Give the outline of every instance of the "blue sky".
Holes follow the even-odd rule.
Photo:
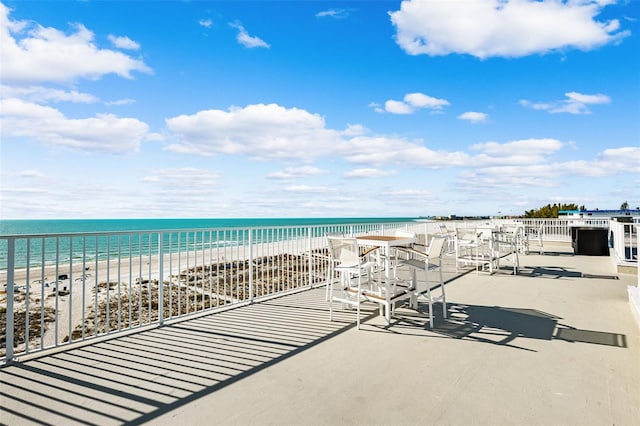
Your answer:
[[[506,0],[414,1],[45,1],[3,1],[0,5],[0,130],[1,134],[0,213],[2,218],[259,217],[352,217],[519,214],[548,203],[571,202],[599,209],[618,208],[624,200],[633,208],[640,206],[640,1],[589,0],[551,1]]]

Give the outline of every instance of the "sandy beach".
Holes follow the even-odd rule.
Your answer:
[[[196,312],[205,309],[249,299],[249,274],[253,276],[253,296],[257,297],[308,284],[308,240],[304,239],[240,246],[188,251],[163,255],[161,268],[159,255],[134,256],[88,263],[77,262],[15,270],[14,280],[16,284],[14,302],[16,353],[25,350],[27,309],[29,313],[29,349],[55,346],[67,342],[72,335],[74,339],[117,330],[148,324],[158,320],[159,281],[163,282],[164,318]],[[323,238],[314,238],[312,242],[314,249],[314,275],[317,280],[324,278],[326,263]],[[0,307],[4,308],[0,320],[6,331],[6,291],[0,297]],[[0,271],[0,288],[6,289],[7,271]],[[254,260],[251,268],[248,261],[250,252]],[[3,351],[6,338],[3,334],[2,341]],[[46,331],[41,334],[43,325]]]

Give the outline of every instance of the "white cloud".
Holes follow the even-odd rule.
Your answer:
[[[283,107],[276,104],[256,104],[242,108],[234,107],[227,110],[209,110],[190,115],[183,115],[166,120],[168,129],[176,143],[166,148],[171,151],[203,156],[220,154],[246,156],[259,159],[292,159],[308,161],[324,158],[333,160],[340,159],[360,166],[343,175],[348,178],[390,176],[394,174],[397,167],[432,169],[470,168],[477,175],[496,175],[502,172],[510,179],[512,174],[517,175],[516,170],[521,169],[524,174],[513,178],[516,183],[529,181],[538,186],[550,185],[560,173],[547,168],[554,162],[554,157],[562,148],[573,149],[574,144],[551,138],[535,138],[509,141],[504,143],[490,142],[474,144],[467,151],[432,150],[421,141],[383,135],[367,135],[356,125],[350,125],[348,129],[360,129],[351,133],[327,128],[322,117],[300,109]],[[638,170],[632,167],[637,151],[604,151],[598,161],[590,161],[583,166],[575,163],[554,163],[573,173],[587,175],[608,165],[608,173],[612,174],[628,170]],[[309,166],[288,168],[268,175],[271,179],[296,179],[323,173],[321,169]],[[545,170],[549,175],[534,175],[538,170]],[[623,164],[617,168],[615,162]]]
[[[391,21],[396,28],[396,41],[401,48],[411,55],[427,54],[432,56],[447,55],[452,53],[467,54],[480,58],[499,56],[506,57],[518,57],[558,50],[571,49],[590,50],[606,44],[615,42],[629,35],[630,31],[620,31],[619,20],[599,21],[594,19],[609,2],[593,0],[560,1],[554,0],[468,0],[463,3],[452,1],[432,1],[406,0],[401,3],[400,10],[390,13]]]
[[[385,103],[385,111],[395,114],[411,114],[414,112],[414,108],[404,102],[400,101],[392,100],[387,100]]]
[[[424,146],[421,141],[412,142],[399,137],[377,136],[364,136],[365,129],[358,125],[349,125],[346,133],[327,128],[322,117],[297,108],[287,108],[274,104],[256,104],[241,108],[233,107],[228,110],[205,110],[192,115],[183,115],[167,119],[167,128],[178,142],[165,148],[172,152],[204,156],[220,154],[233,155],[243,155],[259,159],[287,159],[310,160],[321,157],[342,158],[350,162],[370,165],[399,164],[432,168],[452,167],[466,164],[471,157],[463,152],[434,151]]]
[[[548,156],[563,148],[563,143],[558,140],[549,138],[533,139],[518,140],[505,143],[490,142],[475,144],[469,148],[473,151],[480,151],[480,154],[474,157],[473,164],[486,166],[499,164],[508,165],[530,165],[545,161]]]
[[[12,21],[9,16],[9,9],[0,2],[0,61],[2,65],[2,79],[6,82],[61,82],[72,81],[78,78],[98,79],[104,75],[112,73],[125,78],[132,78],[132,71],[150,73],[153,71],[141,60],[132,58],[118,51],[100,48],[96,46],[93,33],[81,24],[74,24],[72,33],[68,34],[54,28],[46,28],[26,22]]]
[[[29,170],[24,170],[16,173],[15,175],[21,178],[36,179],[38,179],[44,177],[44,174],[38,170],[28,169]]]
[[[322,186],[297,185],[296,185],[293,185],[285,187],[285,191],[299,193],[331,193],[336,192],[336,189],[330,187]]]
[[[132,99],[120,99],[120,100],[105,102],[105,105],[112,106],[128,105],[131,104],[135,103],[136,101]]]
[[[397,175],[397,170],[384,170],[372,168],[358,168],[360,169],[355,169],[345,173],[344,176],[348,178],[368,178],[385,177]]]
[[[375,112],[379,113],[383,113],[385,112],[385,108],[384,110],[379,103],[375,102],[370,102],[368,105],[369,107],[374,109]]]
[[[569,92],[564,95],[568,98],[560,101],[544,102],[533,102],[526,100],[520,100],[519,105],[537,110],[547,111],[551,113],[589,114],[591,112],[588,107],[588,105],[606,104],[612,102],[609,96],[602,94],[587,95],[576,92]]]
[[[362,125],[358,124],[349,124],[346,129],[341,132],[345,136],[357,136],[365,134],[369,132],[369,129],[368,129]]]
[[[233,28],[237,29],[238,33],[236,37],[238,42],[244,46],[248,48],[255,48],[259,47],[266,48],[270,48],[270,45],[260,38],[256,36],[251,36],[241,24],[237,23],[230,23],[229,25]]]
[[[202,19],[198,21],[198,23],[199,25],[206,28],[211,28],[213,25],[213,21],[210,19]]]
[[[391,100],[387,100],[385,103],[385,111],[395,114],[411,114],[420,109],[429,109],[437,111],[450,104],[447,100],[435,98],[418,92],[416,93],[409,93],[404,96],[403,101]],[[370,106],[374,107],[377,112],[382,112],[377,103],[371,103]]]
[[[599,154],[596,162],[601,168],[620,173],[623,172],[628,172],[636,175],[636,176],[640,175],[640,146],[635,146],[633,147],[626,147],[605,149],[602,153]]]
[[[499,189],[512,190],[516,188],[539,187],[553,187],[559,185],[558,174],[554,165],[536,164],[527,165],[507,166],[509,165],[469,169],[462,171],[459,175],[459,182],[455,185],[462,190],[474,192],[477,191],[485,193],[493,189]],[[518,193],[513,193],[512,196],[518,195]]]
[[[410,142],[402,138],[397,138],[382,136],[360,136],[349,140],[344,155],[347,160],[355,163],[372,165],[395,164],[400,164],[404,166],[413,166],[429,168],[444,168],[460,166],[468,163],[470,156],[463,152],[434,151],[418,142]]]
[[[15,188],[1,187],[0,191],[4,193],[15,193],[20,195],[25,194],[47,194],[49,189],[40,187],[41,188],[33,188],[23,187]]]
[[[275,179],[286,179],[301,178],[311,176],[315,176],[329,173],[328,171],[320,168],[309,166],[304,166],[302,167],[290,167],[280,171],[268,174],[266,178]]]
[[[407,189],[394,189],[382,192],[385,197],[392,197],[396,199],[401,199],[405,201],[414,202],[428,198],[433,196],[432,192],[427,190]]]
[[[219,173],[203,169],[190,167],[185,167],[183,168],[172,168],[168,169],[154,170],[153,174],[142,177],[142,182],[147,182],[165,184],[172,187],[192,186],[196,184],[199,186],[213,185],[217,179],[221,176]]]
[[[548,139],[530,139],[518,140],[505,143],[490,142],[475,144],[470,147],[471,150],[479,151],[496,156],[526,155],[530,155],[534,156],[541,155],[550,154],[560,149],[563,145],[560,140]]]
[[[287,108],[274,104],[255,104],[244,108],[232,107],[228,111],[218,110],[205,110],[192,115],[181,115],[166,120],[168,129],[175,134],[179,142],[166,148],[171,151],[199,155],[232,154],[246,155],[256,158],[287,158],[308,159],[334,152],[341,141],[339,132],[325,128],[325,123],[322,117],[297,108]]]
[[[458,116],[459,119],[471,122],[472,123],[478,123],[486,121],[489,118],[488,114],[479,112],[475,112],[469,111],[471,112],[466,112]]]
[[[595,104],[610,103],[610,97],[606,95],[601,94],[591,95],[582,94],[577,92],[569,92],[565,94],[571,101],[586,104]]]
[[[442,109],[442,107],[450,105],[448,101],[441,99],[436,98],[426,95],[422,93],[410,93],[404,96],[404,100],[405,102],[415,108],[421,108]]]
[[[66,90],[54,89],[41,86],[16,86],[0,85],[1,98],[17,98],[37,103],[60,102],[87,103],[85,104],[95,103],[100,100],[93,95],[79,92],[73,90],[70,91]]]
[[[108,40],[116,47],[121,49],[136,50],[140,50],[140,45],[136,42],[125,36],[120,36],[108,35]]]
[[[503,144],[478,144],[486,148],[487,156],[480,161],[475,163],[475,167],[463,170],[459,173],[457,186],[466,191],[486,194],[493,189],[512,190],[521,188],[544,187],[560,187],[563,182],[563,176],[603,177],[629,173],[635,175],[640,175],[640,147],[626,147],[607,149],[600,153],[593,161],[579,160],[560,162],[552,162],[544,155],[549,155],[559,148],[557,140],[529,140],[511,142]],[[503,147],[506,154],[499,154]]]
[[[330,9],[318,12],[315,16],[318,18],[324,18],[343,19],[347,18],[351,13],[353,9],[335,9]]]
[[[31,138],[44,145],[51,146],[62,146],[80,150],[119,153],[134,152],[139,151],[141,142],[150,136],[148,125],[134,118],[122,118],[109,114],[99,114],[94,117],[79,119],[71,119],[66,117],[57,109],[12,98],[0,100],[0,126],[3,130],[3,138],[14,137],[24,137]]]

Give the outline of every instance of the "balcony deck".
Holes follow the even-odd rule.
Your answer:
[[[354,329],[355,313],[339,311],[335,322],[329,322],[323,287],[126,335],[25,358],[0,369],[1,390],[0,423],[9,425],[36,424],[177,424],[188,425],[211,424],[395,424],[608,424],[625,425],[640,424],[640,330],[631,313],[626,286],[636,284],[637,277],[618,273],[609,257],[575,256],[565,247],[544,247],[548,254],[521,256],[521,275],[513,276],[508,268],[491,275],[474,271],[458,276],[448,262],[447,277],[457,276],[446,285],[450,318],[445,321],[440,315],[432,331],[423,315],[401,308],[389,327],[371,306],[361,330]]]

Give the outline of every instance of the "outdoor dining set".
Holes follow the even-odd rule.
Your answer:
[[[456,271],[471,266],[478,272],[483,271],[493,273],[501,269],[501,261],[509,263],[508,269],[518,275],[519,263],[519,254],[529,253],[533,240],[538,241],[538,250],[542,254],[542,229],[527,229],[520,224],[450,229],[441,224],[438,233],[421,239],[417,233],[399,230],[379,235],[357,235],[327,234],[326,238],[329,254],[329,264],[325,299],[329,302],[330,320],[333,320],[333,304],[337,302],[344,308],[356,309],[356,328],[360,329],[360,308],[363,303],[373,303],[379,305],[379,312],[389,326],[395,308],[406,304],[413,309],[418,309],[418,299],[425,299],[428,304],[428,317],[430,328],[434,327],[434,304],[441,302],[443,318],[447,318],[447,310],[443,269],[443,256],[454,257]],[[437,273],[437,279],[429,277],[432,272]],[[425,240],[423,245],[418,240]]]

